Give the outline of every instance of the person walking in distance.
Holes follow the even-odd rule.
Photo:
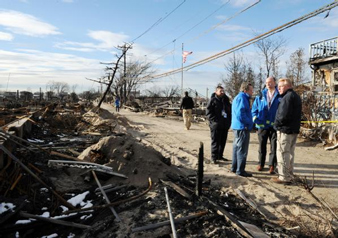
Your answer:
[[[116,96],[115,102],[116,112],[119,112],[120,106],[120,100],[119,96]]]
[[[246,177],[252,177],[252,174],[245,171],[247,157],[248,153],[250,137],[250,132],[253,126],[250,105],[250,98],[253,93],[253,86],[247,82],[242,83],[240,88],[241,92],[234,98],[232,105],[232,118],[231,127],[233,130],[234,135],[233,146],[232,164],[231,171],[241,176]]]
[[[182,115],[183,113],[183,118],[186,131],[187,130],[189,130],[191,126],[192,114],[192,109],[194,108],[194,104],[193,99],[189,96],[187,91],[185,91],[185,96],[182,100],[180,108],[182,112],[183,109]]]
[[[276,154],[277,140],[277,132],[273,127],[277,110],[281,97],[278,92],[276,81],[274,77],[268,77],[265,82],[265,86],[266,88],[261,91],[259,96],[256,97],[251,110],[253,121],[255,125],[258,130],[257,132],[259,143],[258,159],[258,163],[257,170],[262,171],[265,165],[267,150],[267,145],[268,139],[270,142],[269,167],[269,174],[275,174],[274,169],[276,168],[277,160]]]
[[[209,120],[209,123],[211,135],[211,160],[213,163],[217,163],[217,160],[227,160],[223,156],[224,150],[226,143],[228,133],[231,123],[231,105],[229,99],[225,94],[223,86],[218,85],[215,91],[212,95],[210,100],[207,106],[206,114]]]
[[[278,176],[271,179],[274,183],[290,183],[293,178],[296,140],[300,130],[301,117],[302,105],[301,99],[297,93],[293,89],[292,83],[290,79],[286,78],[280,78],[278,84],[278,88],[279,92],[282,97],[278,108],[276,114],[275,122],[274,126],[277,132],[277,156]]]

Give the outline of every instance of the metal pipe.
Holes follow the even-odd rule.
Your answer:
[[[97,177],[95,171],[92,170],[92,173],[99,188],[105,199],[107,204],[110,204],[111,203],[108,197],[104,191],[104,190],[101,185],[100,182]],[[110,209],[114,215],[117,220],[118,221],[120,222],[121,220],[117,213],[113,207],[114,206],[109,206]]]
[[[174,220],[171,209],[170,204],[169,198],[168,194],[167,189],[168,188],[164,187],[165,195],[167,203],[168,210],[171,226],[172,231],[173,235],[174,238],[178,238],[177,237],[175,226]]]

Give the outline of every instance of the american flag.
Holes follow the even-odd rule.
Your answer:
[[[187,62],[186,61],[187,56],[193,53],[192,51],[183,51],[182,58],[183,56],[183,63]]]

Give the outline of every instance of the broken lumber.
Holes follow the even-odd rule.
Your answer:
[[[149,185],[147,189],[143,192],[139,194],[125,199],[108,204],[101,205],[90,207],[78,209],[75,209],[70,211],[66,211],[61,214],[67,214],[77,212],[82,212],[92,210],[105,208],[110,206],[114,206],[128,202],[136,199],[146,194],[151,190],[152,186],[152,181],[150,177],[149,180]]]
[[[24,212],[21,211],[19,214],[23,217],[26,218],[30,218],[34,219],[48,222],[60,225],[67,226],[84,229],[88,229],[92,227],[90,226],[77,223],[64,221],[50,218],[43,217],[36,215],[31,214]]]
[[[154,229],[168,225],[170,225],[170,221],[168,220],[169,221],[165,221],[154,224],[150,224],[145,226],[134,228],[131,229],[132,233],[137,232]],[[184,221],[200,217],[205,215],[208,214],[208,211],[202,211],[188,216],[175,219],[175,223],[180,223]]]
[[[223,216],[243,237],[248,238],[252,238],[252,236],[250,232],[234,217],[228,212],[224,209],[212,201],[208,198],[204,197],[201,197],[201,199],[205,200],[211,205],[215,208],[218,214]]]
[[[258,207],[253,201],[249,199],[238,189],[234,189],[235,192],[251,207],[258,212],[267,220],[269,220],[266,216]]]
[[[170,181],[165,181],[161,179],[160,181],[164,184],[170,187],[176,191],[178,193],[184,197],[190,200],[191,198],[191,196],[184,190],[180,187],[174,183]]]

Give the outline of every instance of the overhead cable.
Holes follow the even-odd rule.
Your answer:
[[[223,24],[227,22],[244,12],[248,10],[260,2],[262,1],[260,0],[254,3],[242,10],[238,12],[232,16],[221,22],[210,28],[188,42],[189,43],[190,43],[213,30],[222,24]],[[168,43],[159,49],[156,50],[150,53],[151,54],[155,52],[164,48],[184,35],[192,29],[194,28],[191,28],[183,34],[172,41]],[[217,9],[211,14],[208,17],[212,15],[216,12],[226,4],[229,2],[229,1],[225,3],[222,6]],[[165,57],[164,56],[166,55],[162,55],[163,56],[159,58]],[[198,24],[194,26],[194,27],[198,25],[199,23]]]
[[[182,2],[174,9],[163,18],[162,17],[159,19],[150,27],[144,32],[133,40],[130,42],[134,42],[133,43],[138,39],[144,35],[148,32],[153,28],[158,25],[162,22],[167,18],[182,5],[184,4],[186,0],[182,0],[184,1]]]
[[[202,36],[209,33],[211,31],[215,29],[221,25],[229,21],[237,16],[242,13],[248,10],[256,5],[262,1],[260,0],[258,0],[258,1],[254,3],[242,10],[236,13],[230,17],[219,23],[213,26],[196,37],[189,41],[187,42],[190,43],[196,40]]]
[[[253,44],[258,41],[264,39],[268,37],[284,30],[300,23],[319,14],[334,8],[338,6],[338,1],[336,1],[332,3],[318,9],[312,12],[294,20],[284,24],[265,33],[259,35],[249,40],[242,43],[231,48],[201,60],[189,65],[182,68],[180,68],[161,74],[148,78],[144,78],[148,80],[151,79],[160,78],[177,73],[182,72],[182,70],[186,71],[196,67],[202,65],[236,51],[252,44]]]

